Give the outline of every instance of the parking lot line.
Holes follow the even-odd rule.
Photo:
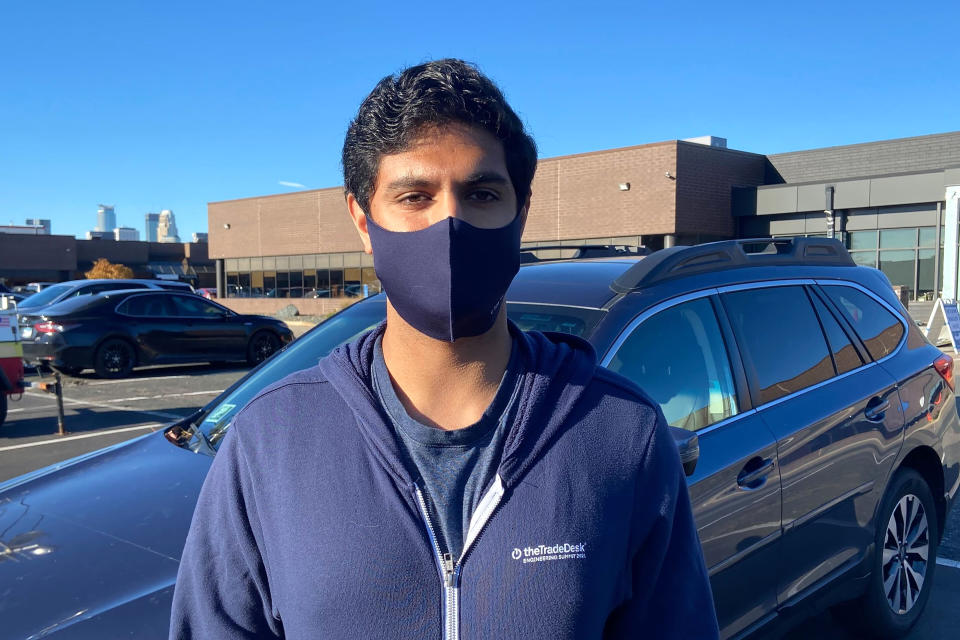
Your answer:
[[[160,411],[120,407],[104,402],[97,402],[76,400],[69,398],[63,398],[64,404],[88,406],[111,409],[157,416],[178,421],[186,416],[177,414]],[[56,402],[56,398],[48,395],[40,395],[44,392],[29,392],[32,397],[46,397]],[[184,394],[175,394],[179,396]]]
[[[111,384],[118,384],[130,382],[142,382],[146,381],[185,378],[190,376],[185,375],[171,375],[167,376],[163,376],[140,378],[139,377],[93,382],[84,384],[80,386],[95,386]]]
[[[18,449],[52,444],[56,444],[68,441],[89,438],[138,430],[148,429],[153,431],[166,426],[164,423],[150,423],[136,426],[100,431],[92,433],[69,436],[59,437],[52,439],[15,445],[0,447],[0,452],[8,451]]]
[[[221,393],[223,389],[218,390],[198,391],[173,394],[165,394],[149,396],[141,396],[125,398],[104,400],[104,402],[114,403],[134,401],[153,399],[160,399],[176,397],[203,395],[213,395]]]
[[[960,561],[952,560],[938,557],[936,561],[938,565],[952,568],[956,569],[960,569]]]

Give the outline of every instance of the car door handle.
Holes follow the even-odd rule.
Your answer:
[[[890,405],[889,400],[877,398],[873,398],[864,411],[864,414],[867,420],[875,422],[880,422],[885,418],[885,414]]]
[[[775,466],[775,460],[771,458],[765,460],[758,457],[750,460],[740,472],[737,478],[737,484],[742,489],[750,490],[759,488],[764,484],[767,476]]]

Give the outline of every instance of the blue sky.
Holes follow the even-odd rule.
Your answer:
[[[340,185],[339,153],[345,129],[361,100],[381,77],[430,58],[453,56],[474,61],[495,80],[530,127],[544,157],[703,135],[727,137],[730,148],[769,153],[960,130],[960,55],[955,44],[960,6],[957,2],[636,2],[384,3],[256,2],[0,1],[0,224],[22,224],[26,217],[52,218],[54,233],[82,235],[95,224],[97,203],[115,204],[119,223],[143,230],[144,212],[173,209],[182,237],[206,229],[206,202],[298,190],[281,181],[313,188]]]

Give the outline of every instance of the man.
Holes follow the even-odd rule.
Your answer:
[[[677,451],[659,410],[637,387],[598,366],[590,344],[571,336],[521,332],[507,320],[503,297],[519,265],[520,238],[528,215],[536,148],[497,88],[474,67],[458,60],[439,60],[382,80],[361,106],[347,133],[343,154],[347,206],[388,298],[385,324],[261,393],[237,416],[203,487],[182,560],[174,601],[171,638],[713,638],[718,636],[713,604]]]

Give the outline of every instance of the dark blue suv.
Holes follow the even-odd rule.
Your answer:
[[[938,543],[960,480],[960,421],[953,391],[953,361],[928,342],[910,320],[881,271],[855,266],[839,241],[812,239],[734,241],[666,249],[643,257],[547,262],[523,267],[508,293],[508,314],[522,329],[572,332],[592,342],[603,365],[635,381],[660,403],[674,433],[689,479],[690,492],[724,638],[752,635],[801,603],[835,604],[856,601],[854,619],[879,636],[893,637],[908,630],[922,612],[931,588]],[[258,367],[193,416],[165,430],[0,485],[0,530],[8,550],[17,539],[21,562],[0,562],[0,618],[10,638],[46,633],[59,637],[165,637],[177,565],[199,488],[233,415],[262,388],[298,369],[309,367],[340,343],[353,339],[385,318],[383,295],[364,300],[337,314]]]

